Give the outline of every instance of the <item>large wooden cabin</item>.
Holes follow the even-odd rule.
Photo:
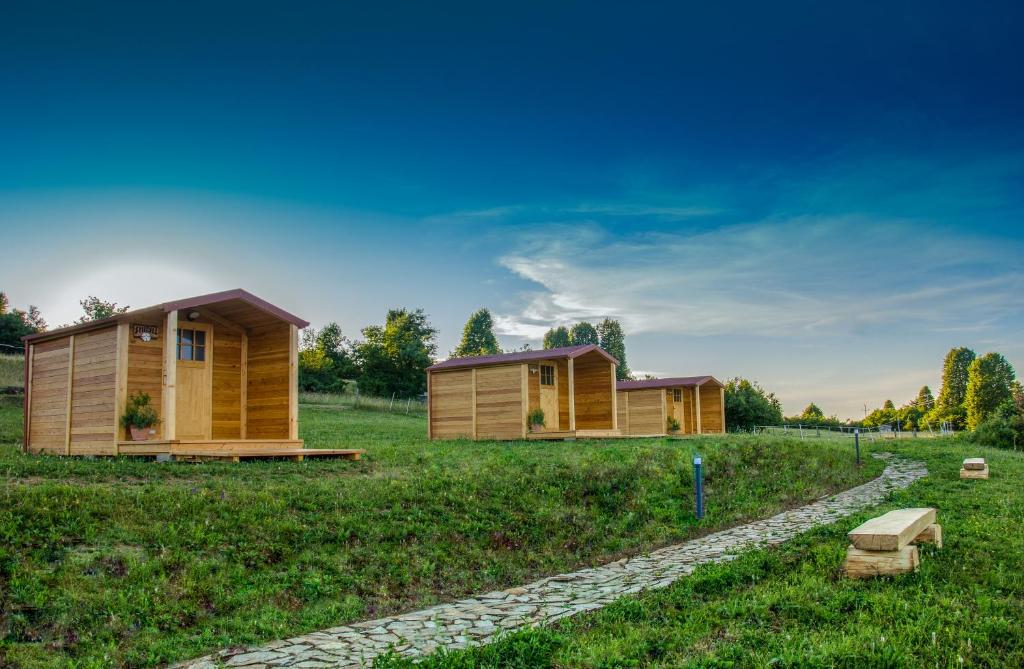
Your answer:
[[[554,349],[475,357],[450,359],[428,368],[428,436],[432,439],[547,439],[621,436],[617,423],[615,380],[617,360],[595,344]],[[544,410],[544,426],[530,429],[527,416],[536,409]]]
[[[679,434],[697,434],[720,433],[725,432],[724,401],[724,385],[712,376],[699,376],[630,381],[620,381],[617,385],[618,424],[624,435],[633,436],[661,436],[668,433],[668,422],[671,417],[679,423]]]
[[[241,289],[165,303],[99,320],[26,337],[25,450],[29,452],[84,456],[147,455],[192,459],[281,456],[299,459],[309,455],[359,456],[356,451],[305,449],[298,435],[297,333],[309,323]],[[149,394],[161,420],[149,441],[133,441],[119,423],[130,395],[140,392]]]

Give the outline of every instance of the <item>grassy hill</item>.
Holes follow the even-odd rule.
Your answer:
[[[0,666],[39,667],[151,666],[188,658],[222,647],[262,641],[422,606],[615,559],[790,507],[878,475],[882,465],[870,459],[856,471],[847,445],[745,437],[709,437],[685,441],[649,440],[549,443],[426,442],[424,417],[331,407],[303,406],[300,435],[312,446],[361,447],[369,452],[363,462],[331,461],[185,464],[37,457],[20,454],[21,407],[8,401],[0,409]],[[691,456],[698,449],[707,463],[708,516],[700,523],[693,518]]]
[[[1024,541],[1019,527],[1024,515],[1024,453],[967,447],[955,442],[915,442],[891,449],[928,463],[930,476],[894,496],[891,503],[809,533],[775,549],[752,552],[731,563],[704,567],[665,590],[619,601],[602,611],[567,620],[554,627],[519,633],[490,647],[429,658],[419,668],[538,666],[579,667],[1013,667],[1024,667]],[[840,570],[848,542],[845,532],[888,509],[912,506],[936,506],[944,537],[944,549],[922,546],[922,567],[917,574],[863,581],[844,579]],[[964,456],[986,456],[993,472],[989,481],[961,481],[957,472]],[[396,657],[379,661],[379,669],[415,666]]]
[[[0,352],[0,388],[11,387],[24,387],[24,355],[13,355]]]

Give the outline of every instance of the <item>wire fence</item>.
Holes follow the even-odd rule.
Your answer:
[[[824,425],[783,424],[785,425],[755,426],[754,433],[794,438],[837,439],[851,439],[858,434],[863,439],[870,441],[889,439],[897,439],[938,438],[954,435],[954,431],[949,425],[942,425],[938,431],[931,428],[906,430],[887,425],[871,427],[842,426]]]
[[[427,410],[426,400],[425,396],[400,398],[395,395],[388,397],[366,396],[357,391],[341,393],[299,392],[299,404],[313,407],[339,409],[355,409],[414,415],[424,415]]]

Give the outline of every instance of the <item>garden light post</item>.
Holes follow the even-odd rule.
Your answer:
[[[703,482],[703,475],[702,458],[698,455],[693,458],[695,488],[696,518],[699,520],[704,517]]]
[[[859,428],[854,429],[855,442],[856,464],[861,466],[861,461],[859,443]]]

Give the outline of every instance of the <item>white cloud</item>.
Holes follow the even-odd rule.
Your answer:
[[[1016,316],[1024,305],[1024,276],[1016,267],[1020,243],[987,239],[915,222],[847,217],[801,217],[691,232],[616,235],[596,225],[551,225],[521,237],[517,248],[499,259],[500,264],[518,276],[537,284],[538,289],[521,296],[521,307],[496,316],[496,326],[501,334],[537,339],[550,325],[611,317],[620,319],[629,334],[648,332],[697,335],[755,334],[776,336],[860,332],[909,323],[924,329],[986,329],[1004,318]]]

